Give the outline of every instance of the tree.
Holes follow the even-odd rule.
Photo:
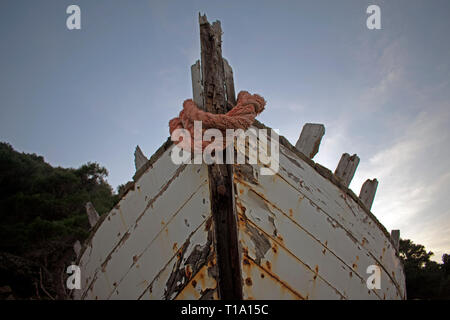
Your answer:
[[[108,171],[97,163],[87,163],[76,169],[72,168],[51,167],[41,156],[16,152],[8,143],[0,143],[0,286],[8,285],[23,298],[36,295],[35,283],[40,283],[39,277],[44,277],[43,281],[50,294],[57,296],[56,284],[60,284],[61,269],[67,259],[73,259],[73,243],[77,240],[83,241],[88,235],[89,225],[85,209],[86,202],[91,201],[100,214],[108,212],[119,199],[106,180]],[[34,270],[24,275],[23,270]]]
[[[419,244],[415,244],[410,240],[405,240],[401,239],[400,244],[399,253],[404,265],[406,280],[407,293],[408,299],[450,299],[450,277],[448,272],[449,264],[449,256],[444,253],[442,265],[431,260],[433,252],[425,250],[424,246]]]

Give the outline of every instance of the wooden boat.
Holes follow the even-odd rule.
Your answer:
[[[81,270],[81,289],[73,291],[73,299],[406,299],[405,278],[402,264],[398,255],[398,231],[390,235],[370,211],[377,184],[377,180],[369,180],[364,184],[359,198],[348,187],[360,159],[344,154],[334,173],[312,160],[318,148],[325,129],[322,125],[307,124],[295,147],[283,137],[270,136],[266,148],[277,143],[280,150],[275,169],[272,174],[261,174],[262,167],[270,170],[265,160],[260,158],[256,164],[174,164],[170,158],[176,147],[169,138],[148,161],[138,148],[135,153],[137,172],[121,196],[120,202],[107,214],[95,221],[91,235],[82,248],[77,262]],[[221,31],[219,21],[210,25],[205,16],[200,16],[200,28],[202,55],[202,71],[198,62],[192,66],[193,92],[195,103],[209,111],[218,106],[235,105],[232,69],[221,55]],[[245,153],[246,148],[261,148],[261,135],[235,147],[236,153]],[[379,288],[370,286],[369,278],[374,267],[378,272]],[[252,127],[255,131],[268,128],[256,120]]]

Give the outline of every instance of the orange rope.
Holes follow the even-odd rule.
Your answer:
[[[264,109],[266,102],[260,95],[255,94],[251,94],[246,91],[241,91],[238,95],[237,104],[230,111],[225,114],[213,114],[199,109],[192,99],[185,100],[183,104],[183,109],[177,117],[169,121],[169,130],[173,140],[177,145],[186,150],[193,151],[195,146],[194,135],[194,121],[202,121],[202,132],[199,138],[203,137],[203,133],[208,129],[219,129],[225,138],[226,129],[240,129],[247,130],[252,124],[256,116],[261,113]],[[190,133],[191,141],[183,141],[183,139],[175,139],[172,135],[176,129],[187,129]],[[212,142],[209,141],[201,141],[202,151]]]

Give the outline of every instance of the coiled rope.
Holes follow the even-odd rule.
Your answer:
[[[199,109],[192,99],[185,100],[183,104],[183,109],[177,117],[169,121],[169,130],[173,141],[180,147],[186,150],[195,152],[204,150],[212,141],[203,141],[202,136],[207,129],[219,129],[225,138],[227,129],[240,129],[247,130],[253,124],[255,117],[264,110],[266,103],[263,97],[257,94],[251,94],[246,91],[242,91],[238,94],[237,103],[231,110],[224,114],[214,114]],[[191,140],[186,142],[182,136],[173,135],[177,129],[185,129],[189,131]],[[194,135],[194,121],[201,121],[202,125],[202,130],[201,134]],[[194,137],[202,141],[195,142]],[[196,146],[201,146],[201,150],[197,150]]]

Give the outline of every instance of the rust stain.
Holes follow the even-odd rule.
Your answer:
[[[200,284],[201,288],[205,288],[206,287],[205,278],[203,273],[202,272],[199,276]]]
[[[261,268],[266,272],[270,275],[268,276],[270,276],[281,284],[281,291],[287,291],[295,295],[300,299],[302,300],[306,299],[304,297],[285,282],[279,278],[276,274],[272,273],[271,268],[271,263],[268,261],[267,260],[265,266],[266,264],[267,269],[262,266],[258,266]],[[248,258],[249,260],[254,262],[249,256]],[[264,276],[261,276],[261,278],[264,278]],[[250,297],[250,292],[249,295]]]
[[[282,244],[284,244],[284,240],[282,236],[280,235],[278,235],[277,238]]]
[[[253,184],[258,184],[257,178],[256,180],[254,174],[254,173],[252,165],[248,164],[243,164],[239,165],[236,165],[235,168],[235,178],[237,175],[241,178]]]
[[[293,210],[291,207],[289,210],[289,216],[292,217],[293,217]]]
[[[190,279],[192,275],[192,269],[190,265],[187,265],[185,268],[185,275],[187,279]]]
[[[319,270],[319,266],[317,265],[315,265],[314,272],[315,273],[313,277],[313,278],[315,281],[318,275]]]
[[[212,221],[212,217],[210,217],[206,220],[205,225],[205,229],[203,230],[208,231],[211,229]]]
[[[253,282],[252,284],[252,281],[250,277],[247,277],[245,280],[245,284],[248,286],[252,286]]]
[[[208,233],[207,241],[204,245],[196,244],[190,254],[185,260],[183,259],[190,244],[190,239],[187,239],[177,254],[177,260],[172,269],[172,273],[167,281],[164,296],[165,300],[170,299],[175,295],[179,294],[185,287],[193,276],[198,273],[203,266],[209,265],[209,262],[213,255],[211,248],[212,240],[212,232],[211,229]],[[205,278],[203,273],[199,273],[199,280],[202,288],[205,288]],[[211,273],[215,273],[212,270]]]
[[[245,205],[244,207],[239,201],[236,201],[236,207],[238,211],[238,213],[243,214],[241,215],[245,215],[246,211]]]

